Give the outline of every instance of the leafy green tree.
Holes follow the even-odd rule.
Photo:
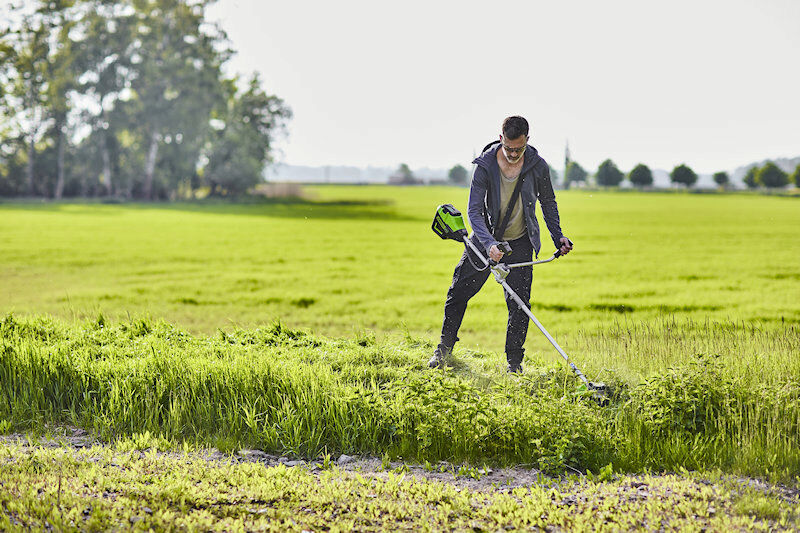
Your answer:
[[[575,161],[571,161],[568,165],[565,170],[565,184],[568,188],[573,182],[585,182],[588,176],[587,172]]]
[[[32,196],[38,191],[34,174],[37,148],[49,126],[50,119],[47,100],[48,92],[47,70],[51,46],[49,31],[45,13],[40,12],[41,5],[37,4],[32,12],[22,4],[13,8],[12,14],[20,21],[15,27],[4,27],[2,33],[4,43],[0,67],[2,71],[0,75],[4,82],[4,114],[8,117],[5,121],[9,136],[25,144],[25,193]]]
[[[451,168],[448,173],[448,179],[452,182],[459,185],[463,185],[467,183],[468,179],[468,172],[466,168],[459,164]]]
[[[645,187],[653,184],[653,178],[652,173],[648,166],[640,163],[631,170],[628,177],[632,184],[637,187]]]
[[[223,35],[220,29],[205,20],[204,11],[210,0],[199,0],[190,4],[183,0],[133,0],[136,11],[137,36],[131,52],[138,58],[136,69],[138,74],[130,85],[136,97],[126,103],[127,111],[139,117],[138,133],[144,148],[144,166],[140,194],[145,199],[153,198],[159,152],[165,144],[175,142],[180,148],[171,151],[181,156],[162,167],[179,169],[179,174],[161,176],[160,188],[175,188],[182,176],[193,171],[192,167],[198,159],[203,143],[208,136],[209,118],[212,111],[224,97],[222,85],[219,81],[221,76],[221,65],[231,53],[223,48]]]
[[[796,185],[794,186],[800,188],[800,164],[798,164],[795,168],[793,172],[790,177],[790,181]]]
[[[245,90],[240,92],[237,88],[236,80],[230,80],[225,84],[228,95],[227,104],[222,114],[217,118],[212,119],[211,142],[209,148],[208,163],[204,170],[204,179],[208,184],[212,195],[232,195],[244,193],[263,179],[263,171],[265,164],[272,161],[271,149],[276,135],[284,130],[286,121],[291,117],[291,112],[282,100],[274,96],[267,95],[261,87],[260,78],[255,74],[249,81]]]
[[[46,3],[51,11],[48,19],[51,29],[51,38],[57,43],[52,51],[47,74],[49,80],[48,91],[49,112],[52,119],[51,135],[54,139],[56,149],[55,182],[53,186],[53,198],[62,199],[66,176],[66,157],[72,130],[69,123],[69,116],[73,107],[69,95],[78,87],[77,74],[75,67],[74,43],[70,36],[75,24],[74,18],[76,14],[71,9],[74,0],[56,0]]]
[[[749,189],[753,189],[757,188],[759,184],[757,179],[758,167],[754,166],[749,168],[744,176],[743,181]]]
[[[684,164],[682,164],[675,167],[670,174],[671,182],[681,184],[690,187],[696,183],[698,176],[691,168]]]
[[[725,187],[730,181],[729,176],[727,172],[721,171],[713,174],[713,179],[715,183],[721,187]]]
[[[597,184],[603,186],[618,186],[624,178],[624,175],[610,159],[607,159],[601,163],[598,169],[596,176]]]
[[[759,184],[769,188],[780,188],[784,187],[789,183],[788,176],[785,172],[772,162],[768,162],[757,172],[756,179]]]
[[[79,36],[74,43],[75,68],[81,81],[78,90],[82,96],[77,110],[81,115],[81,119],[91,127],[93,134],[85,141],[93,143],[98,160],[84,174],[96,176],[103,186],[98,190],[103,194],[126,194],[130,189],[130,184],[126,187],[118,175],[121,166],[122,148],[120,138],[127,126],[136,127],[121,108],[122,104],[135,96],[131,88],[132,80],[140,75],[136,67],[141,63],[141,57],[137,47],[137,16],[130,1],[82,0],[86,13],[76,22],[75,33]]]
[[[115,194],[127,197],[170,198],[201,185],[202,177],[213,178],[218,193],[239,192],[262,175],[263,167],[272,161],[273,136],[283,132],[291,112],[279,98],[267,95],[257,85],[230,91],[221,68],[231,55],[223,30],[205,19],[205,10],[215,0],[33,0],[0,8],[14,15],[0,18],[0,160],[0,194],[48,194],[54,196]],[[223,154],[232,153],[240,165],[238,181],[232,178],[232,166]],[[227,125],[215,130],[211,123]]]

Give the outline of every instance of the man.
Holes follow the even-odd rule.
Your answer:
[[[509,264],[532,261],[533,252],[537,255],[541,247],[538,222],[535,215],[535,205],[538,200],[541,204],[545,222],[556,248],[566,255],[572,248],[572,242],[563,235],[548,165],[528,143],[529,123],[520,115],[504,119],[500,139],[487,146],[482,154],[472,162],[476,165],[471,183],[468,210],[468,217],[473,229],[472,239],[478,249],[483,249],[492,260]],[[452,352],[469,299],[477,293],[486,281],[490,272],[470,250],[466,249],[454,271],[452,283],[447,294],[440,342],[429,362],[431,368],[444,366],[446,359]],[[528,317],[506,293],[508,316],[505,349],[509,372],[519,373],[524,355],[523,345],[527,334]],[[511,269],[506,281],[525,303],[529,304],[532,279],[532,266]],[[498,245],[507,240],[513,252],[506,257]]]

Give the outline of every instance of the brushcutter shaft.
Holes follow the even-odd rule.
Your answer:
[[[472,242],[467,236],[464,236],[463,239],[467,246],[472,249],[476,256],[478,256],[485,266],[489,266],[489,262],[484,256],[484,255]]]
[[[505,265],[490,265],[497,281],[538,328],[564,359],[574,372],[588,388],[592,387],[585,376],[569,358],[565,352],[534,315],[530,309],[507,283],[505,279],[508,273],[508,268],[511,268],[549,262],[558,257],[561,253],[557,252],[550,259],[525,263],[521,263]],[[470,249],[480,258],[484,265],[489,266],[490,264],[479,249],[472,242],[466,235],[463,240]]]
[[[588,380],[571,360],[565,352],[534,315],[530,309],[514,291],[510,287],[505,280],[499,282],[504,289],[527,315],[559,353],[565,360],[579,378],[590,388]]]

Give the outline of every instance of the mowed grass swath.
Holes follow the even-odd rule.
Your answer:
[[[311,187],[315,202],[260,202],[249,205],[211,204],[138,205],[0,204],[0,309],[21,314],[44,313],[68,319],[93,317],[100,311],[112,319],[148,315],[181,325],[194,333],[213,333],[219,328],[260,326],[279,319],[292,328],[306,328],[320,335],[349,335],[362,328],[380,335],[405,330],[431,340],[438,335],[445,292],[462,247],[438,239],[429,228],[435,206],[448,201],[465,210],[467,190],[457,188]],[[534,268],[533,311],[567,345],[578,329],[602,331],[616,321],[647,321],[666,315],[690,318],[741,321],[769,328],[800,323],[800,272],[796,228],[800,226],[798,199],[743,195],[607,193],[566,191],[558,194],[564,230],[576,243],[575,253],[554,263]],[[472,302],[464,322],[461,347],[495,351],[502,350],[505,315],[501,289],[491,282]],[[530,334],[529,349],[550,353],[545,340]],[[545,239],[542,255],[553,252],[552,243]]]
[[[498,288],[489,286],[470,305],[453,369],[441,374],[423,368],[438,333],[442,301],[460,247],[437,239],[429,230],[431,212],[441,202],[465,203],[465,190],[451,188],[319,187],[314,200],[249,204],[0,206],[4,311],[0,372],[4,393],[0,411],[9,428],[34,428],[49,420],[90,427],[110,440],[148,432],[168,440],[212,443],[225,450],[247,445],[310,457],[326,452],[364,452],[416,459],[530,464],[554,472],[567,467],[597,470],[610,464],[617,470],[712,468],[790,480],[800,472],[798,301],[797,242],[790,233],[800,219],[793,199],[754,196],[572,192],[559,195],[565,230],[576,243],[576,253],[535,270],[534,310],[590,378],[609,382],[616,391],[610,407],[600,408],[575,388],[576,381],[533,328],[529,334],[527,372],[517,380],[503,374],[504,305]]]

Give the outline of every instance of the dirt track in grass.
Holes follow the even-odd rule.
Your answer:
[[[0,435],[0,521],[11,529],[60,527],[66,530],[176,528],[268,530],[378,530],[407,529],[492,531],[498,529],[595,530],[599,529],[730,530],[797,530],[800,519],[800,492],[797,487],[767,483],[757,479],[694,473],[620,476],[606,473],[602,481],[579,474],[556,479],[524,466],[494,469],[451,464],[419,465],[368,457],[329,457],[314,461],[303,461],[250,449],[225,454],[217,450],[166,451],[130,449],[130,443],[103,444],[81,429],[63,427],[50,430],[47,436]]]

